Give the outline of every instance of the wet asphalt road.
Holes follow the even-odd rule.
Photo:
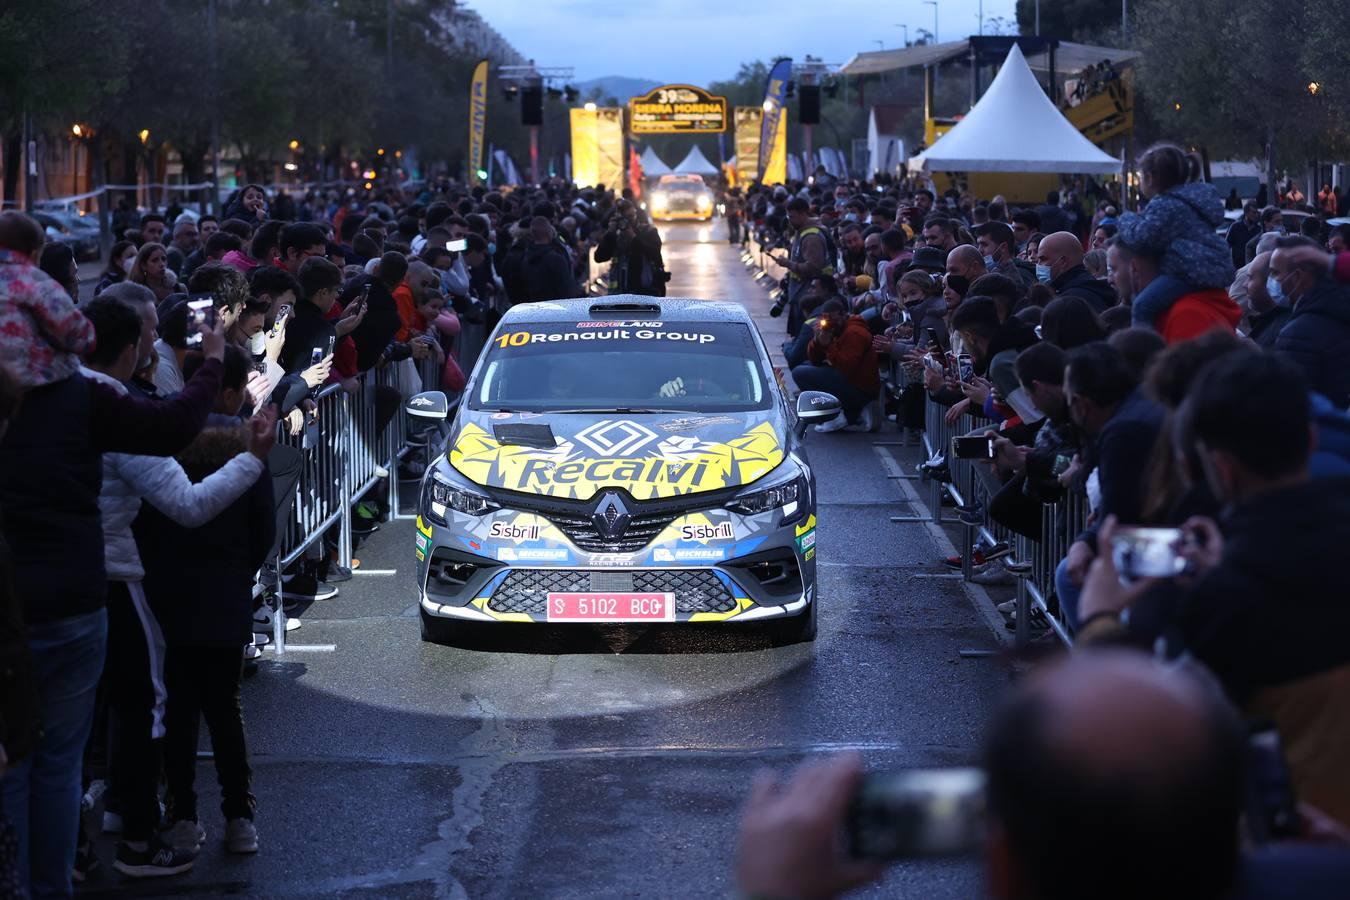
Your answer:
[[[711,897],[727,895],[738,813],[753,773],[764,765],[785,769],[810,755],[857,747],[873,768],[959,764],[975,760],[984,722],[1007,674],[995,659],[961,659],[960,649],[997,649],[1000,640],[957,580],[940,577],[947,545],[924,525],[891,524],[889,515],[909,513],[906,485],[886,475],[918,459],[917,449],[874,445],[896,439],[893,427],[882,434],[811,435],[810,450],[819,477],[820,636],[814,644],[772,648],[758,632],[626,628],[507,632],[482,651],[421,644],[412,584],[414,531],[410,521],[387,524],[357,551],[363,569],[394,573],[358,575],[336,599],[312,606],[283,657],[269,651],[244,690],[246,724],[253,757],[262,852],[251,859],[224,855],[212,764],[203,759],[198,780],[207,841],[195,872],[183,878],[131,885],[108,873],[90,882],[88,896],[388,898]],[[782,341],[782,321],[767,318],[768,299],[714,224],[664,227],[671,295],[733,299],[752,309],[771,347]],[[979,894],[979,864],[957,861],[903,864],[864,896],[955,898]],[[113,853],[106,839],[99,847],[106,865]]]

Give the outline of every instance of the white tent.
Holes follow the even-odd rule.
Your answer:
[[[1099,149],[1063,116],[1038,83],[1018,46],[1014,44],[994,81],[968,114],[926,151],[909,160],[910,171],[1030,173],[1056,173],[1111,174],[1120,172],[1122,162]]]
[[[707,160],[696,144],[681,162],[674,168],[674,172],[682,174],[717,175],[719,170]]]
[[[648,146],[641,155],[640,160],[644,177],[655,177],[671,173],[672,169],[665,163],[660,158],[652,147]]]

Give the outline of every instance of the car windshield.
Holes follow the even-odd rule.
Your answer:
[[[746,324],[730,322],[591,321],[531,323],[509,327],[491,341],[470,404],[470,409],[529,411],[744,411],[769,409],[771,400],[757,342]]]

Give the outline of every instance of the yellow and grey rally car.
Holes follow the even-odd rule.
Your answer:
[[[815,483],[802,443],[807,423],[835,416],[839,401],[827,394],[806,391],[790,409],[776,382],[762,338],[744,308],[726,302],[624,297],[520,304],[504,315],[469,378],[441,454],[423,476],[417,521],[416,552],[423,640],[452,640],[457,626],[469,622],[603,623],[717,623],[771,620],[780,641],[811,640],[816,632]],[[410,401],[410,413],[435,416],[445,397],[419,394]]]

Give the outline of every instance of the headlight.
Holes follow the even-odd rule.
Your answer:
[[[430,477],[424,482],[422,512],[431,520],[440,524],[446,524],[445,513],[447,508],[462,513],[473,516],[480,516],[499,508],[498,504],[486,496],[467,487],[451,483],[434,469]]]
[[[661,192],[653,193],[652,200],[652,204],[653,208],[657,208],[666,206],[668,202],[668,198],[666,194]]]
[[[728,508],[744,515],[755,515],[779,508],[784,508],[784,523],[789,522],[801,516],[805,512],[806,488],[804,477],[799,473],[791,479],[760,489],[741,494],[728,504]]]
[[[711,198],[706,195],[699,195],[696,202],[698,207],[701,209],[710,209],[712,204]]]

